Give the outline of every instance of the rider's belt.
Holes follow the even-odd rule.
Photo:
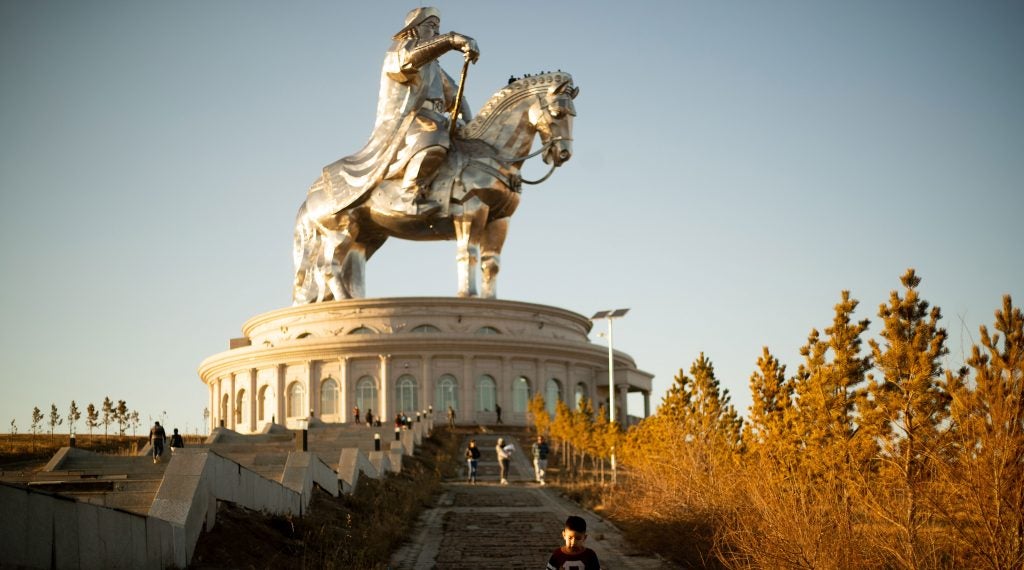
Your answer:
[[[430,110],[439,113],[443,113],[447,112],[444,102],[440,100],[425,100],[421,105],[421,109]]]

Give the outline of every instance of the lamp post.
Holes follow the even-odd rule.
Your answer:
[[[595,313],[591,318],[592,322],[601,319],[606,319],[608,330],[607,334],[608,342],[608,369],[609,391],[609,421],[613,425],[616,419],[613,347],[613,319],[624,316],[630,309],[626,308],[625,309],[605,310]],[[614,483],[616,472],[616,461],[613,447],[611,455],[612,478]]]

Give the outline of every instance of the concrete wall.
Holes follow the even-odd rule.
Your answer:
[[[177,551],[172,525],[166,521],[90,504],[44,492],[0,483],[0,503],[3,513],[0,517],[0,566],[35,568],[162,568],[174,565],[182,558]]]

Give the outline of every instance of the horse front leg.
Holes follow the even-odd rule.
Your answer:
[[[358,227],[347,214],[335,219],[337,229],[320,228],[323,235],[323,246],[322,261],[324,269],[323,276],[325,283],[319,300],[323,300],[323,290],[329,291],[335,300],[353,298],[353,285],[351,281],[353,274],[349,261],[349,257],[358,234]],[[362,282],[355,284],[361,294]],[[358,271],[358,276],[361,280],[362,272]]]
[[[479,257],[479,247],[482,230],[486,221],[487,208],[475,200],[471,200],[477,204],[465,204],[462,215],[456,216],[453,222],[454,224],[457,249],[456,256],[458,280],[459,284],[457,296],[462,297],[478,297],[477,284],[477,276]]]
[[[506,217],[490,221],[484,228],[481,244],[481,266],[482,280],[480,297],[490,299],[496,298],[496,284],[497,276],[500,270],[500,256],[507,234],[510,219]]]
[[[315,226],[308,217],[304,202],[296,218],[296,226],[294,231],[293,254],[293,260],[295,271],[293,283],[293,305],[301,305],[313,302],[323,295],[322,290],[323,283],[318,271],[322,252],[322,242]]]

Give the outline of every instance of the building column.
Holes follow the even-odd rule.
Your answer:
[[[316,361],[310,360],[307,363],[307,380],[308,416],[313,417],[320,417],[319,400],[319,393],[320,389],[319,382],[315,373]]]
[[[545,363],[543,359],[537,358],[535,361],[535,369],[533,390],[530,395],[532,399],[536,394],[540,394],[545,400],[545,405],[547,404],[546,399],[546,376]]]
[[[622,426],[627,427],[628,413],[628,400],[629,386],[626,382],[621,385],[618,388],[616,396],[617,413]]]
[[[221,418],[221,408],[222,378],[217,378],[215,382],[216,386],[211,385],[211,389],[214,393],[213,396],[215,401],[213,406],[211,408],[211,430],[220,426],[219,422]]]
[[[380,355],[380,378],[378,394],[378,413],[377,417],[381,420],[382,424],[386,423],[390,418],[389,396],[390,396],[388,388],[389,384],[390,365],[391,355]]]
[[[472,357],[468,356],[464,356],[464,380],[460,385],[460,405],[462,409],[458,411],[457,420],[461,417],[463,420],[475,423],[476,417],[475,398],[472,397],[475,393],[475,379],[473,375]]]
[[[249,370],[249,383],[248,390],[250,394],[249,410],[245,412],[248,416],[248,431],[251,433],[255,433],[257,429],[257,394],[256,390],[257,386],[257,371],[254,367]]]
[[[496,381],[498,382],[496,403],[501,406],[503,411],[503,422],[507,418],[512,411],[513,396],[512,389],[514,381],[510,357],[503,356],[501,359],[501,373],[500,378]]]
[[[425,413],[434,402],[434,386],[435,380],[433,377],[433,371],[430,363],[432,356],[424,353],[421,357],[422,388],[423,394],[421,399],[419,412]]]
[[[571,411],[575,412],[577,409],[575,394],[576,390],[576,381],[573,374],[573,363],[570,361],[566,361],[566,380],[565,393],[564,395],[567,406]]]
[[[212,431],[214,425],[216,425],[216,412],[213,403],[216,396],[215,388],[213,382],[208,383],[209,401],[210,403],[208,408],[209,414],[207,418],[208,424],[207,426],[208,432]]]
[[[287,421],[286,410],[285,379],[286,365],[280,363],[277,367],[276,390],[276,407],[275,421],[282,425],[286,425]]]
[[[236,409],[237,405],[236,398],[236,380],[235,373],[231,373],[229,387],[230,385],[229,408],[229,416],[230,420],[226,423],[230,429],[235,430],[236,428],[236,416],[237,418]]]
[[[348,387],[348,359],[343,356],[339,358],[340,367],[339,365],[339,406],[341,406],[340,417],[340,422],[348,422],[353,419],[350,415],[352,404],[348,399],[349,392]]]

